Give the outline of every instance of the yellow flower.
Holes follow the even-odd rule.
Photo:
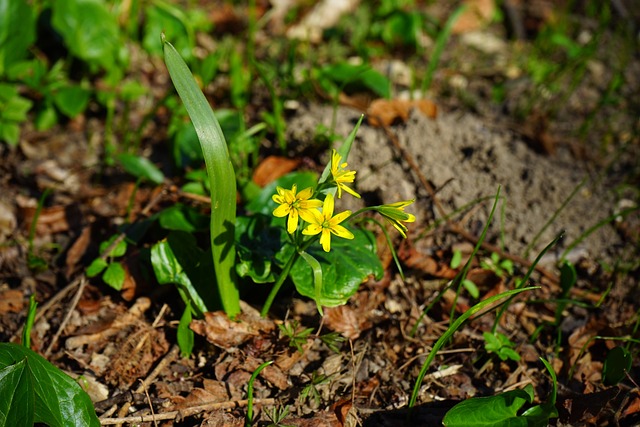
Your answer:
[[[410,223],[415,221],[415,216],[411,214],[404,212],[404,208],[414,202],[416,200],[404,200],[406,201],[395,202],[395,203],[379,206],[375,209],[386,219],[401,233],[404,238],[406,238],[407,227],[402,223],[405,222]]]
[[[347,165],[346,161],[341,163],[342,159],[341,155],[334,149],[332,152],[331,165],[331,172],[333,179],[337,186],[338,194],[338,198],[341,198],[342,189],[355,197],[360,198],[361,196],[345,184],[354,182],[356,172],[354,171],[346,170]]]
[[[353,239],[354,235],[347,229],[339,224],[351,215],[351,211],[345,211],[333,216],[334,204],[334,196],[329,193],[326,197],[323,205],[322,212],[315,210],[311,211],[314,217],[310,220],[304,219],[310,224],[301,232],[306,235],[315,235],[321,232],[320,242],[325,252],[329,252],[330,248],[330,243],[331,233],[346,239]]]
[[[322,202],[317,199],[310,199],[313,194],[313,189],[310,187],[296,193],[297,187],[295,183],[290,190],[285,189],[278,186],[276,190],[278,194],[272,196],[273,201],[280,205],[273,211],[273,215],[277,217],[284,217],[288,215],[287,226],[287,231],[292,234],[297,229],[299,217],[308,222],[314,219],[313,212],[317,212],[317,208],[322,207]]]

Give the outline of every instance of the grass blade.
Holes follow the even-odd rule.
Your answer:
[[[211,108],[184,61],[172,45],[163,37],[165,61],[175,87],[186,108],[195,128],[203,152],[211,190],[211,242],[216,281],[223,308],[229,317],[233,317],[240,312],[239,293],[235,282],[235,252],[234,233],[236,213],[236,180],[227,145],[219,124]]]

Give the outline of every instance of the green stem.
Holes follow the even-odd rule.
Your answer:
[[[281,273],[270,292],[261,311],[261,316],[266,317],[275,298],[281,287],[288,276],[293,265],[300,255],[300,253],[305,251],[313,242],[319,238],[318,236],[313,236],[299,245],[285,265]]]
[[[266,317],[275,298],[279,290],[288,276],[291,269],[293,265],[297,259],[299,255],[298,251],[296,250],[291,257],[283,269],[280,275],[271,290],[266,300],[261,312],[261,317]]]

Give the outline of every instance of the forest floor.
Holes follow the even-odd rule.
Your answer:
[[[105,119],[100,114],[86,114],[46,131],[35,131],[28,123],[15,150],[0,145],[0,337],[2,341],[18,341],[31,294],[39,303],[31,347],[74,377],[82,377],[103,424],[245,426],[249,377],[265,361],[273,361],[254,381],[255,425],[295,425],[295,426],[406,426],[408,401],[422,365],[434,344],[449,327],[452,315],[461,315],[477,302],[516,286],[532,264],[535,268],[528,284],[539,288],[519,295],[508,306],[497,329],[509,339],[518,358],[503,359],[485,349],[483,333],[492,330],[496,310],[468,320],[438,353],[418,392],[418,405],[411,412],[412,425],[441,425],[443,415],[458,402],[475,396],[489,396],[533,384],[537,402],[546,400],[551,390],[551,379],[540,358],[548,359],[558,378],[557,416],[551,425],[640,425],[639,346],[628,338],[640,339],[640,57],[636,49],[622,71],[625,83],[616,101],[603,102],[613,71],[608,67],[616,39],[606,35],[571,91],[545,92],[525,78],[511,78],[513,64],[524,45],[509,41],[495,26],[454,35],[442,59],[432,96],[416,109],[388,101],[374,108],[367,94],[342,93],[339,103],[291,99],[286,114],[287,159],[294,159],[292,167],[320,172],[330,157],[327,150],[318,149],[318,134],[329,128],[333,135],[348,136],[361,115],[366,114],[349,157],[349,167],[358,172],[356,187],[363,199],[350,199],[345,208],[357,208],[415,198],[415,203],[406,209],[417,217],[404,240],[392,233],[402,274],[379,232],[378,251],[386,271],[382,279],[366,281],[346,305],[325,309],[321,318],[314,303],[285,287],[267,318],[259,317],[264,292],[243,295],[243,312],[239,322],[232,322],[221,311],[191,321],[196,334],[193,356],[181,358],[175,333],[182,311],[179,294],[170,286],[158,286],[146,261],[149,243],[143,240],[122,259],[127,274],[124,286],[119,292],[83,272],[99,253],[99,245],[126,223],[140,222],[168,206],[182,201],[207,213],[208,201],[190,198],[178,189],[180,177],[166,180],[164,186],[138,185],[119,168],[101,163]],[[161,116],[147,125],[142,151],[171,178],[169,145],[165,141],[167,120]],[[619,383],[605,386],[601,371],[612,347],[627,346],[633,356],[631,368]],[[467,277],[477,286],[481,297],[447,288],[479,241],[480,247]],[[259,163],[271,162],[267,176],[260,177],[261,186],[281,174],[273,170],[290,163],[276,153],[272,142],[263,142]],[[143,77],[160,92],[171,90],[166,70],[158,63]],[[577,273],[577,282],[562,295],[559,261],[570,260]],[[290,412],[279,424],[270,421],[272,411],[287,408]],[[500,103],[491,96],[496,80],[505,81]],[[534,259],[563,231],[563,237],[534,266]],[[524,118],[516,116],[523,102],[533,106]],[[129,112],[132,127],[142,115],[135,107]],[[497,191],[500,194],[494,218],[487,224]],[[49,267],[39,270],[32,262],[35,256]],[[45,189],[50,189],[41,210],[37,205]],[[211,89],[207,95],[225,93],[224,85]],[[283,324],[297,331],[293,337],[283,332]],[[451,265],[456,254],[462,255],[462,265]],[[557,85],[571,85],[571,74]],[[392,61],[380,60],[380,71]],[[568,301],[558,314],[559,300]]]

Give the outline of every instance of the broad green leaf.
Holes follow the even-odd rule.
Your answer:
[[[283,225],[274,227],[273,223],[276,218],[271,215],[255,214],[249,217],[238,217],[236,221],[236,246],[238,255],[237,272],[240,277],[249,277],[256,283],[265,283],[275,281],[272,264],[283,245],[288,239]]]
[[[73,427],[78,426],[99,427],[100,423],[96,415],[90,398],[75,381],[41,356],[29,349],[13,343],[0,343],[0,372],[5,372],[5,368],[24,362],[23,374],[28,376],[28,380],[20,380],[18,384],[10,384],[9,381],[16,378],[13,374],[0,378],[0,390],[14,390],[21,398],[28,399],[30,395],[34,396],[33,422],[46,424],[52,427]],[[14,421],[20,422],[20,419],[10,420],[4,425],[15,426]],[[28,417],[28,413],[23,413],[18,416]],[[3,400],[6,395],[2,392]]]
[[[162,184],[164,180],[164,174],[150,161],[147,158],[127,153],[122,153],[116,157],[126,171],[136,177],[146,179],[156,184]]]
[[[159,214],[158,218],[160,226],[168,230],[177,230],[189,232],[200,231],[204,231],[208,229],[209,218],[201,214],[192,208],[181,204],[176,204],[164,210]]]
[[[35,39],[36,31],[33,10],[27,1],[23,0],[0,0],[0,77],[11,66],[18,61],[26,57],[28,53],[28,49]]]
[[[606,357],[603,368],[603,380],[606,385],[615,385],[625,378],[626,373],[630,371],[632,363],[632,357],[629,351],[627,351],[624,347],[616,346],[609,351]]]
[[[93,262],[86,268],[86,273],[88,277],[94,277],[101,273],[106,267],[107,267],[108,263],[107,261],[101,258],[97,258],[93,260]]]
[[[164,39],[165,61],[174,85],[190,116],[201,144],[211,188],[211,247],[217,287],[223,307],[228,316],[233,317],[240,313],[239,296],[235,274],[235,235],[234,231],[236,214],[236,180],[227,145],[219,124],[210,106],[185,63],[172,45]]]
[[[533,387],[529,384],[523,389],[517,389],[494,396],[487,397],[471,398],[460,402],[447,412],[443,420],[444,426],[449,427],[513,427],[522,426],[524,427],[528,425],[527,419],[516,415],[525,403],[531,403],[533,400]]]
[[[100,0],[70,0],[66,1],[52,1],[52,25],[63,37],[66,45],[72,54],[90,63],[98,64],[106,69],[111,69],[114,65],[119,53],[119,30],[116,17],[107,10],[106,3]]]
[[[103,281],[116,290],[121,290],[126,276],[124,268],[120,262],[111,262],[107,267],[102,276]]]
[[[0,426],[33,427],[34,405],[35,396],[33,389],[32,378],[29,374],[27,367],[27,359],[25,358],[17,363],[7,366],[0,370],[0,413]]]
[[[151,250],[151,262],[157,279],[160,284],[176,284],[184,303],[190,303],[197,316],[209,310],[208,306],[214,306],[216,298],[211,283],[211,267],[210,254],[199,249],[196,244],[194,237],[190,233],[176,231],[169,234],[166,240],[155,244]]]
[[[313,270],[302,258],[298,259],[291,270],[290,275],[299,293],[312,299],[320,306],[331,307],[343,304],[356,292],[361,284],[370,276],[380,278],[383,274],[383,269],[380,261],[376,254],[375,244],[373,236],[370,232],[360,229],[350,229],[355,237],[351,240],[343,239],[332,235],[331,252],[325,252],[319,244],[313,245],[306,251],[319,262],[322,268],[322,289],[318,297],[314,284]]]
[[[182,357],[189,357],[192,352],[194,344],[194,332],[189,328],[192,318],[191,305],[190,301],[187,301],[185,309],[179,323],[177,330],[177,339],[179,347],[180,348]]]
[[[53,101],[60,111],[67,116],[73,118],[85,110],[89,100],[90,93],[91,92],[79,86],[67,86],[56,90],[53,94]]]

